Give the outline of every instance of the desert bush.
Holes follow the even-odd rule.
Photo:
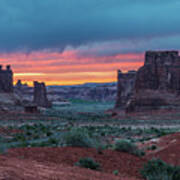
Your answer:
[[[153,144],[152,146],[148,147],[148,150],[156,150],[157,148],[157,146]]]
[[[90,136],[86,130],[81,128],[77,128],[79,129],[73,129],[70,131],[64,134],[62,138],[63,142],[64,145],[65,143],[65,146],[80,147],[96,147],[97,143],[96,139],[92,137],[90,137]]]
[[[119,173],[119,171],[118,170],[114,170],[113,173],[113,174],[117,176]]]
[[[159,159],[153,159],[149,161],[148,162],[148,163],[144,165],[144,167],[141,171],[142,176],[148,180],[180,180],[180,166],[174,166],[170,165]]]
[[[138,149],[138,147],[134,144],[129,141],[130,140],[123,139],[121,140],[117,140],[114,145],[113,149],[117,151],[125,152],[139,156],[141,156],[145,154],[142,150]]]
[[[91,158],[90,157],[86,157],[84,158],[80,158],[80,160],[74,164],[77,166],[78,166],[90,169],[95,170],[100,170],[100,164],[95,161]]]

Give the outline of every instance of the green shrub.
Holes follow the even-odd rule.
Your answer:
[[[73,129],[65,134],[63,137],[63,142],[66,146],[79,147],[96,147],[97,143],[97,141],[91,137],[89,135],[87,131],[83,129],[79,129],[81,128],[77,129]]]
[[[55,138],[49,138],[48,143],[51,144],[56,144],[57,145],[58,144],[58,140]]]
[[[157,146],[156,145],[152,145],[150,148],[150,150],[156,150],[157,148]]]
[[[119,171],[118,170],[114,170],[113,173],[113,174],[117,176],[119,173]]]
[[[170,165],[159,159],[153,159],[149,161],[148,162],[148,163],[144,165],[144,167],[141,171],[142,176],[148,180],[180,180],[180,166],[174,166]]]
[[[74,164],[77,166],[78,166],[91,169],[94,170],[99,170],[100,168],[100,164],[94,161],[93,159],[89,157],[84,157],[86,158],[80,158],[80,160]]]
[[[136,155],[141,156],[145,154],[146,153],[138,149],[138,147],[134,144],[129,141],[129,140],[124,139],[122,140],[117,140],[114,145],[114,150],[124,152],[128,152],[128,153]]]

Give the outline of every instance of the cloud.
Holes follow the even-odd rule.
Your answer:
[[[180,29],[179,18],[180,4],[178,4],[178,0],[153,0],[149,1],[139,0],[112,0],[110,1],[104,0],[27,0],[29,1],[21,0],[15,1],[11,0],[1,0],[0,5],[0,52],[28,52],[45,50],[62,52],[69,46],[76,48],[83,46],[90,46],[99,43],[104,43],[114,41],[124,42],[124,41],[143,44],[145,40],[167,37],[165,36],[170,36],[170,38],[164,41],[164,44],[157,44],[158,47],[168,45],[169,41],[175,48],[180,47],[180,43],[176,41],[175,43],[171,40],[171,36],[179,35]],[[143,48],[135,49],[134,47],[133,51],[142,51]],[[149,46],[149,48],[154,47],[154,43]],[[130,49],[126,48],[125,51],[131,51],[131,46]]]
[[[98,54],[99,50],[96,51],[96,48],[91,47],[91,51],[94,51],[94,55],[83,53],[88,48],[85,46],[74,49],[67,49],[62,52],[43,52],[37,51],[29,54],[17,52],[13,53],[0,53],[0,61],[3,66],[7,65],[10,61],[11,63],[14,74],[14,78],[15,82],[19,79],[32,85],[32,81],[38,80],[39,81],[46,81],[47,84],[75,84],[89,82],[105,82],[116,81],[117,75],[117,69],[122,69],[120,70],[127,71],[133,69],[138,69],[142,65],[143,61],[144,53],[118,53],[111,53],[111,55],[107,55],[104,53]],[[105,44],[101,51],[110,45]],[[114,46],[116,49],[116,42]]]

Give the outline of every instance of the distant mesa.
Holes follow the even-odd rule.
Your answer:
[[[135,73],[134,71],[134,76],[130,76],[130,73],[124,74],[118,71],[118,88],[116,104],[116,108],[120,108],[124,107],[124,108],[127,113],[134,112],[154,110],[165,109],[170,109],[180,107],[180,56],[178,55],[178,51],[147,51],[145,54],[145,60],[144,65]]]
[[[23,92],[28,88],[29,88],[27,83],[22,83],[22,81],[20,80],[18,80],[14,87],[14,90],[18,90],[20,94],[21,93],[25,93]],[[17,93],[18,93],[18,92],[17,91]]]

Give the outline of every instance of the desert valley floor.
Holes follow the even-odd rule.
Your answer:
[[[11,113],[1,113],[0,118],[0,141],[1,145],[0,166],[0,179],[5,180],[73,180],[117,180],[136,180],[145,179],[140,172],[146,163],[153,158],[158,158],[172,165],[180,166],[180,112],[156,112],[126,115],[122,113],[112,113],[110,109],[113,107],[113,102],[107,103],[89,102],[85,101],[83,102],[72,102],[72,104],[67,106],[56,106],[48,110],[45,110],[39,114],[29,114],[13,112]],[[121,151],[114,148],[116,140],[126,139],[133,143],[144,152],[142,156],[135,154]],[[96,170],[80,167],[76,165],[80,158],[84,158],[89,157],[100,164],[100,169]],[[82,139],[82,144],[78,144],[74,138],[71,144],[69,138],[77,135],[77,140]]]

